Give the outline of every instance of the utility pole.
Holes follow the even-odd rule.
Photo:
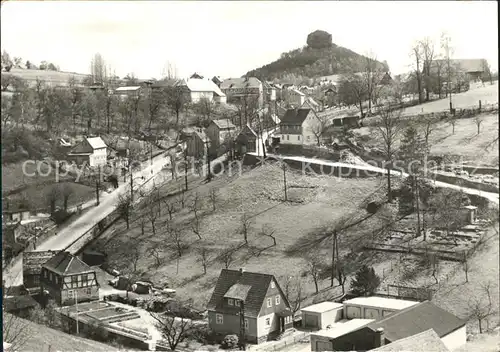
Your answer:
[[[337,252],[336,246],[337,244],[337,232],[335,229],[333,233],[332,244],[332,259],[331,278],[331,287],[335,286],[334,285],[335,271],[335,256]]]
[[[99,197],[100,189],[100,179],[101,175],[100,170],[100,165],[98,165],[98,171],[96,181],[96,193],[97,205],[101,204],[100,203]]]
[[[287,196],[287,192],[286,175],[286,165],[284,161],[281,163],[283,163],[282,165],[283,169],[284,185],[284,189],[285,201],[288,201]]]
[[[78,293],[77,295],[78,290],[75,290],[75,300],[76,316],[76,334],[79,335],[79,329],[78,312]]]
[[[211,173],[209,149],[209,140],[205,141],[205,147],[206,145],[205,151],[206,151],[207,169],[208,173],[207,178],[209,180],[211,180]]]
[[[450,37],[446,36],[444,39],[445,44],[445,48],[447,60],[447,81],[448,79],[447,88],[449,96],[450,113],[451,113],[453,108],[452,101],[451,79],[451,66],[450,53],[450,49],[449,45]]]
[[[245,313],[244,300],[240,301],[240,348],[244,351],[246,350],[245,333]]]

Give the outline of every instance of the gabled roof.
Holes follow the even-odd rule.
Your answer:
[[[306,95],[302,92],[296,89],[290,89],[290,91],[295,93],[301,96],[305,96]]]
[[[142,87],[138,86],[123,86],[125,87],[120,87],[115,89],[115,92],[127,92],[136,91],[140,89]]]
[[[244,301],[246,301],[248,294],[252,287],[253,286],[247,285],[245,285],[237,283],[233,285],[229,289],[224,296],[224,298],[230,298],[239,300]]]
[[[23,252],[23,257],[22,261],[23,269],[23,276],[25,277],[28,275],[40,275],[41,268],[46,262],[56,255],[56,252],[52,251],[45,251],[41,252]]]
[[[213,123],[220,129],[234,129],[237,127],[228,119],[220,119],[216,120],[212,120],[212,124]]]
[[[258,317],[260,311],[265,299],[270,284],[272,280],[275,280],[273,275],[243,271],[226,269],[222,269],[211,298],[206,309],[213,311],[222,311],[222,307],[225,295],[231,290],[230,295],[232,291],[242,293],[246,287],[250,287],[247,292],[245,302],[245,316],[254,317]],[[237,284],[239,286],[233,286]]]
[[[211,80],[205,79],[192,78],[179,83],[185,86],[192,92],[212,92],[221,97],[225,97],[225,95],[215,83]]]
[[[312,109],[288,109],[285,114],[281,120],[281,124],[285,124],[302,125],[311,110]]]
[[[194,130],[193,133],[193,135],[197,135],[200,139],[204,143],[209,141],[209,139],[206,135],[204,131]]]
[[[61,275],[70,275],[84,273],[93,272],[94,270],[89,266],[77,257],[68,252],[60,252],[46,262],[42,267]]]
[[[379,328],[383,328],[385,338],[390,341],[394,341],[418,334],[432,328],[440,338],[464,326],[466,322],[445,310],[435,305],[429,301],[425,301],[421,303],[410,307],[391,315],[386,318],[368,325],[369,328],[375,331]]]
[[[403,351],[422,352],[449,352],[448,348],[445,345],[433,329],[428,329],[428,330],[406,338],[404,338],[378,348],[370,350],[370,352],[399,352]]]
[[[221,89],[240,88],[260,88],[261,84],[262,84],[260,80],[254,77],[249,77],[248,79],[244,78],[229,78],[225,80],[221,83]]]

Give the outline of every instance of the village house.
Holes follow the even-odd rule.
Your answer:
[[[310,109],[316,112],[319,112],[323,110],[321,104],[320,104],[317,102],[311,97],[306,97],[304,104],[301,105],[300,108],[305,108]]]
[[[200,128],[195,128],[190,134],[185,136],[186,146],[186,155],[193,158],[198,159],[202,159],[206,158],[210,146],[209,144],[209,140],[204,131]]]
[[[312,131],[313,126],[318,120],[314,112],[312,114],[310,109],[288,109],[280,122],[280,145],[313,145],[317,143],[317,139]]]
[[[187,100],[192,103],[196,103],[203,99],[207,99],[208,101],[217,103],[222,104],[226,104],[226,96],[216,84],[211,80],[199,78],[192,78],[178,82],[178,86],[184,88],[186,97]]]
[[[107,146],[101,137],[84,137],[83,141],[77,144],[67,155],[70,160],[75,162],[77,165],[81,165],[86,164],[90,167],[97,167],[101,166],[106,165],[107,161]]]
[[[263,81],[265,82],[262,82],[264,95],[264,101],[267,103],[271,103],[275,101],[276,101],[276,88],[267,82]]]
[[[64,306],[82,302],[90,301],[99,299],[99,286],[96,273],[92,268],[68,252],[59,252],[54,256],[42,265],[40,276],[40,284],[41,292],[47,293],[51,297],[60,305]]]
[[[250,100],[255,101],[258,107],[262,107],[264,102],[264,90],[262,82],[258,79],[254,77],[246,77],[244,78],[231,78],[224,80],[221,84],[220,88],[226,95],[229,103],[237,103],[246,100],[247,102]]]
[[[236,144],[236,151],[240,156],[244,156],[248,152],[256,152],[258,149],[257,142],[258,144],[258,135],[249,125],[245,125],[238,135],[235,140]]]
[[[114,90],[114,95],[118,96],[122,101],[130,97],[135,98],[139,98],[143,93],[142,88],[143,87],[135,85],[137,86],[127,86],[119,87]]]
[[[472,87],[476,86],[475,83],[482,83],[482,77],[487,73],[488,67],[487,59],[450,59],[450,67],[452,82],[458,83],[459,81],[463,80],[469,83]],[[437,74],[446,75],[448,63],[447,60],[433,60],[431,67],[432,73]]]
[[[194,73],[190,76],[190,79],[204,79],[204,76],[200,75],[200,74],[196,72]]]
[[[31,294],[35,294],[40,292],[40,278],[42,266],[57,253],[54,251],[24,251],[22,260],[23,272],[23,285]]]
[[[329,329],[322,330],[311,335],[311,351],[328,351],[337,350],[341,351],[352,350],[359,350],[368,351],[426,331],[430,329],[434,330],[445,346],[450,350],[456,349],[466,343],[466,321],[461,319],[428,301],[424,301],[384,316],[376,312],[372,319],[362,318],[356,318],[343,322],[333,323]],[[366,317],[370,316],[365,309],[364,313],[360,312],[354,316]]]
[[[225,143],[233,140],[236,135],[236,127],[230,120],[226,119],[220,119],[216,120],[212,120],[208,126],[205,131],[206,135],[210,141],[210,154],[216,154],[221,152],[220,147]]]
[[[302,92],[296,89],[293,88],[284,90],[283,94],[283,98],[288,105],[295,108],[300,107],[304,104],[306,99],[306,95]]]
[[[221,85],[223,81],[220,76],[215,76],[212,78],[212,82],[213,82],[220,88]]]
[[[230,334],[242,335],[240,333],[244,327],[245,341],[252,343],[260,343],[274,338],[293,326],[293,320],[290,306],[277,281],[273,275],[249,272],[242,270],[236,270],[222,269],[211,298],[208,304],[208,315],[209,327],[211,331],[221,336]]]

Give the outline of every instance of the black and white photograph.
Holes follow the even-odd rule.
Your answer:
[[[499,267],[499,119],[498,2],[475,0],[425,1],[56,1],[7,0],[1,2],[2,300],[3,352],[231,351],[350,352],[500,352]]]

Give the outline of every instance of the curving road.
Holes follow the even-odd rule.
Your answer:
[[[316,164],[349,168],[358,170],[374,172],[374,176],[381,173],[386,175],[388,170],[369,165],[362,165],[350,164],[319,159],[299,156],[288,156],[272,154],[267,153],[267,156],[279,159],[291,160],[306,163]],[[461,190],[466,194],[477,195],[483,197],[496,204],[499,204],[499,193],[486,192],[475,189],[463,187],[438,181],[433,181],[433,184],[438,187],[443,187],[452,189]],[[403,176],[407,178],[408,174],[393,170],[391,170],[391,174],[395,176],[401,177]],[[256,155],[256,153],[248,153],[251,154]]]
[[[122,184],[115,190],[101,199],[100,204],[92,208],[80,216],[74,222],[70,224],[55,235],[49,238],[44,242],[37,245],[36,251],[61,250],[68,246],[83,234],[89,230],[114,210],[117,204],[120,195],[130,192],[129,182]],[[167,161],[164,154],[160,154],[151,161],[147,160],[147,166],[141,170],[133,173],[133,179],[134,189],[143,184],[149,179],[159,173]],[[14,286],[22,284],[22,258],[18,258],[8,269],[4,271],[4,278],[6,287]],[[146,189],[152,187],[153,181],[142,187]],[[144,181],[141,177],[144,176]]]

